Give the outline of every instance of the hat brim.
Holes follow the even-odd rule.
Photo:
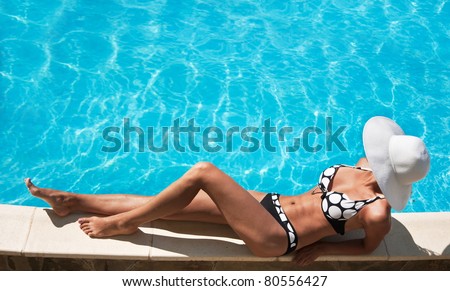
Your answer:
[[[404,133],[400,126],[390,119],[382,116],[377,116],[368,120],[363,129],[363,144],[366,157],[378,184],[382,192],[385,196],[391,206],[397,211],[401,211],[406,205],[411,193],[411,185],[403,185],[397,180],[391,161],[389,153],[389,142],[392,136],[397,135],[404,135]]]

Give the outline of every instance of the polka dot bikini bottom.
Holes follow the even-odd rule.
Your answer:
[[[294,228],[285,214],[280,204],[279,199],[280,194],[274,193],[268,193],[263,199],[260,203],[277,221],[283,228],[286,232],[288,239],[288,244],[286,254],[293,252],[296,248],[298,242],[298,238]]]

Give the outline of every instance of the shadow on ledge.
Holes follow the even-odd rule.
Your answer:
[[[253,256],[237,235],[229,226],[208,223],[194,222],[185,222],[159,220],[146,224],[142,228],[152,228],[151,234],[140,230],[133,235],[112,237],[112,239],[130,242],[137,245],[152,246],[152,259],[163,261],[179,260],[183,261],[243,261],[247,262],[260,261],[277,261],[277,258],[260,258]],[[435,257],[440,256],[448,257],[450,253],[450,245],[445,248],[441,254],[416,244],[411,234],[402,222],[393,217],[391,230],[383,243],[388,254],[389,261],[424,260],[446,259]],[[45,209],[55,227],[60,228],[68,224],[75,223],[79,217],[88,216],[93,214],[78,213],[63,217],[59,217],[51,210]],[[331,241],[339,241],[364,237],[364,233],[361,231],[350,232],[344,236],[336,235],[325,239]],[[341,264],[346,262],[331,262],[329,263]],[[316,262],[315,264],[321,264],[326,262]],[[341,267],[335,269],[342,269]]]
[[[416,243],[408,229],[398,220],[392,217],[392,225],[391,230],[385,239],[387,245],[387,249],[389,256],[389,260],[396,260],[396,257],[402,258],[403,261],[405,258],[416,259],[428,260],[433,259],[434,256],[439,256],[444,255],[449,253],[449,246],[447,246],[447,250],[441,254],[421,246]]]
[[[53,225],[58,228],[61,228],[68,224],[75,223],[80,217],[84,217],[84,215],[89,215],[87,214],[82,215],[81,213],[71,214],[64,217],[58,216],[53,210],[49,209],[43,209],[49,217]]]

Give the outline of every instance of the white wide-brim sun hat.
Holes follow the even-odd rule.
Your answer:
[[[411,194],[413,183],[425,177],[429,170],[430,166],[430,159],[424,143],[420,138],[414,136],[406,135],[400,127],[400,126],[390,119],[382,116],[376,116],[368,120],[365,125],[363,131],[363,142],[365,154],[379,187],[389,203],[395,210],[400,211],[405,207]]]

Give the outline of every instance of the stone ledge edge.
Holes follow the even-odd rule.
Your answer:
[[[275,258],[260,258],[247,254],[239,256],[230,256],[229,250],[225,255],[220,256],[220,250],[212,256],[188,256],[180,254],[174,255],[164,255],[152,254],[155,247],[148,245],[148,251],[146,256],[127,255],[122,252],[120,254],[112,252],[108,254],[107,253],[97,254],[74,253],[72,248],[72,253],[31,252],[27,252],[26,248],[29,243],[29,238],[36,212],[44,208],[21,206],[2,205],[2,207],[15,207],[15,210],[28,209],[33,208],[25,241],[21,243],[22,247],[20,252],[0,248],[0,255],[45,258],[61,258],[84,259],[101,259],[124,260],[153,261],[213,261],[236,262],[285,262],[290,261],[291,257],[286,256]],[[401,255],[389,254],[390,250],[389,243],[385,239],[380,247],[387,254],[383,255],[376,254],[360,256],[330,256],[318,258],[318,261],[354,262],[361,261],[408,261],[415,260],[419,261],[430,260],[450,260],[450,228],[449,227],[442,238],[442,231],[435,234],[448,245],[442,253],[432,252],[427,254],[427,252],[422,253],[402,251]],[[392,216],[400,221],[404,220],[411,221],[420,221],[420,216],[425,216],[427,224],[431,221],[434,226],[444,225],[450,223],[450,212],[437,212],[435,213],[394,213]],[[404,236],[404,234],[389,234],[392,236]],[[421,246],[417,245],[417,248],[421,250]],[[153,243],[153,234],[150,242]],[[415,243],[414,237],[411,242]],[[169,224],[178,222],[168,222]],[[10,236],[9,239],[15,239]],[[0,212],[0,219],[2,215]]]

